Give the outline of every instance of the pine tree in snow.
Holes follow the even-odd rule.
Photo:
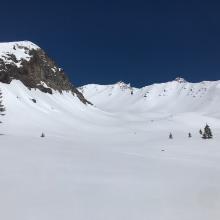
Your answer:
[[[188,134],[189,139],[190,138],[192,137],[192,136],[190,132]]]
[[[213,137],[212,132],[208,124],[207,123],[204,129],[204,131],[202,137],[204,139],[212,139]]]
[[[41,137],[44,138],[45,136],[44,132],[43,134],[42,132]]]
[[[169,135],[169,139],[173,139],[173,136],[171,132]]]

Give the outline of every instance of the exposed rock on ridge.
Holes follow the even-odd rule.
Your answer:
[[[23,84],[29,88],[35,88],[39,89],[43,92],[52,94],[52,89],[60,92],[65,91],[70,91],[80,99],[84,104],[90,103],[84,97],[72,84],[65,73],[62,69],[57,67],[56,63],[40,48],[36,45],[28,41],[23,41],[19,42],[5,43],[0,43],[0,81],[4,83],[10,83],[14,79],[20,80]]]

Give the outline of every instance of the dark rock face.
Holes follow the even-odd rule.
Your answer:
[[[30,54],[30,60],[21,59],[19,62],[16,57],[13,53],[7,53],[7,59],[11,62],[5,62],[5,60],[0,57],[0,82],[6,83],[10,83],[14,79],[20,80],[23,84],[29,88],[37,88],[43,92],[52,94],[52,89],[60,92],[65,91],[71,91],[75,95],[85,104],[92,104],[87,101],[84,97],[72,84],[69,80],[67,76],[61,68],[58,68],[54,61],[50,58],[48,56],[42,49],[30,49],[22,47],[29,56]],[[20,61],[20,65],[16,65],[19,63]],[[13,48],[15,50],[17,49]]]

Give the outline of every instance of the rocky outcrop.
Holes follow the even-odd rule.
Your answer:
[[[84,97],[72,84],[63,70],[57,66],[55,62],[40,48],[32,43],[27,41],[27,42],[4,43],[3,50],[0,43],[0,81],[4,83],[10,83],[14,79],[20,80],[23,84],[29,88],[37,88],[43,92],[52,94],[52,90],[56,90],[62,93],[62,91],[70,91],[79,98],[82,102],[86,104],[92,104],[87,101]]]
[[[178,77],[173,81],[175,81],[179,83],[187,83],[187,82],[184,78]]]

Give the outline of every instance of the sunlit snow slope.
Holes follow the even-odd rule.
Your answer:
[[[37,89],[28,89],[19,81],[14,80],[9,84],[0,84],[4,104],[6,108],[5,116],[1,116],[0,133],[0,207],[0,219],[13,220],[124,220],[220,220],[220,125],[219,115],[220,105],[220,86],[219,82],[186,83],[182,80],[148,86],[141,89],[132,88],[124,83],[109,86],[93,85],[85,86],[81,89],[88,100],[92,102],[94,106],[84,104],[70,92],[63,92],[53,91],[53,94],[44,93]],[[210,124],[214,136],[214,140],[203,140],[198,132],[206,123]],[[173,141],[167,138],[171,131],[173,135]],[[46,133],[45,138],[40,137],[42,132]],[[188,138],[188,132],[192,132],[192,138]]]
[[[201,112],[215,116],[220,116],[219,112],[220,104],[220,81],[210,82],[192,83],[186,82],[184,79],[178,78],[175,80],[170,82],[150,85],[140,89],[131,87],[130,84],[126,84],[122,82],[117,83],[113,85],[101,85],[91,84],[79,88],[86,98],[93,102],[96,106],[104,110],[112,112],[131,112],[135,113],[154,112],[168,113]]]

